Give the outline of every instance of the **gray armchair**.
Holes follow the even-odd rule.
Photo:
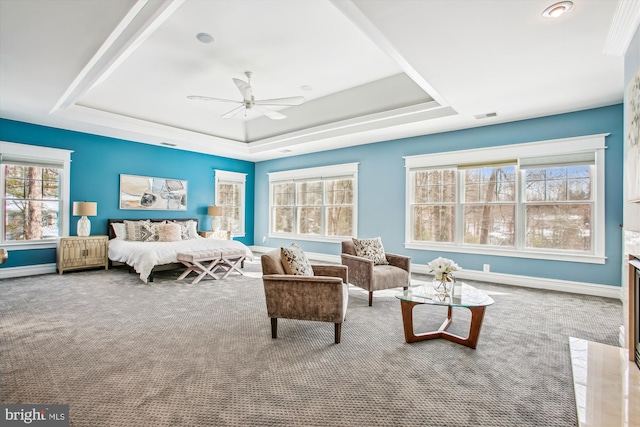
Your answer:
[[[389,265],[374,265],[373,261],[356,255],[356,251],[353,241],[343,241],[341,259],[342,264],[348,267],[348,283],[366,290],[369,292],[369,306],[372,306],[373,291],[401,287],[406,290],[410,283],[410,266],[411,258],[404,256],[388,253],[385,254]]]
[[[340,343],[342,324],[345,318],[348,300],[347,267],[340,265],[312,265],[314,276],[286,275],[281,259],[280,249],[261,256],[264,288],[268,315],[271,319],[271,326],[272,338],[277,338],[277,318],[283,318],[318,321],[334,323],[335,344]]]

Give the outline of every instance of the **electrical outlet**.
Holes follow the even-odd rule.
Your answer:
[[[483,272],[490,272],[490,264],[483,264]]]
[[[266,243],[267,239],[267,237],[265,236],[263,236],[262,241],[262,243]]]

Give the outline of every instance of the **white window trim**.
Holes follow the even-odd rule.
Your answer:
[[[317,167],[268,173],[269,181],[269,229],[268,236],[271,238],[280,238],[300,240],[333,243],[344,241],[344,236],[316,236],[293,233],[272,233],[273,215],[272,203],[273,199],[273,184],[279,182],[318,179],[328,179],[328,178],[349,176],[354,179],[353,200],[353,219],[352,236],[357,238],[358,223],[357,225],[358,211],[358,169],[359,163],[352,163]]]
[[[608,133],[584,136],[492,147],[404,157],[406,174],[405,237],[405,248],[410,249],[464,253],[577,262],[600,264],[604,264],[606,260],[605,251],[605,139]],[[468,163],[480,164],[485,163],[489,164],[517,159],[555,155],[566,155],[583,152],[595,152],[595,172],[593,224],[593,253],[587,254],[564,251],[551,253],[547,250],[504,248],[489,246],[474,246],[448,243],[422,242],[412,242],[412,213],[410,208],[412,193],[411,170],[419,168],[446,168]],[[458,228],[456,223],[456,233]]]
[[[241,184],[240,195],[241,204],[239,213],[240,219],[240,232],[232,232],[232,237],[245,237],[246,233],[245,220],[246,192],[246,180],[247,174],[222,170],[214,170],[214,187],[215,191],[214,202],[217,206],[219,202],[219,193],[218,189],[221,181],[232,182]]]
[[[71,154],[74,150],[69,150],[0,141],[0,157],[18,161],[31,162],[38,164],[46,163],[62,168],[62,173],[60,177],[60,214],[59,218],[60,228],[60,237],[69,237],[70,208],[70,174]],[[55,248],[57,245],[57,239],[53,239],[46,241],[35,241],[3,242],[2,245],[11,250],[25,250]],[[4,236],[4,219],[0,223],[0,230],[1,236]],[[2,200],[2,213],[4,217],[4,194]]]

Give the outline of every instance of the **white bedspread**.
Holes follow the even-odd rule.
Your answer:
[[[156,265],[160,265],[174,263],[178,263],[177,256],[178,253],[199,250],[225,248],[239,248],[245,250],[247,259],[253,260],[254,256],[250,249],[242,243],[234,240],[223,240],[207,239],[199,236],[195,239],[178,241],[176,242],[144,242],[128,241],[121,238],[117,238],[109,240],[109,246],[108,255],[110,260],[114,261],[123,262],[133,267],[146,284],[148,276]]]

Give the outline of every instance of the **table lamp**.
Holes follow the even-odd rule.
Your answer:
[[[73,202],[73,215],[76,216],[81,216],[81,217],[77,224],[77,235],[82,237],[90,235],[90,231],[91,225],[88,216],[97,216],[97,202]]]
[[[217,231],[219,228],[219,217],[222,216],[222,207],[220,206],[209,206],[208,209],[208,216],[209,216],[213,217],[211,227],[212,225],[212,231]]]

